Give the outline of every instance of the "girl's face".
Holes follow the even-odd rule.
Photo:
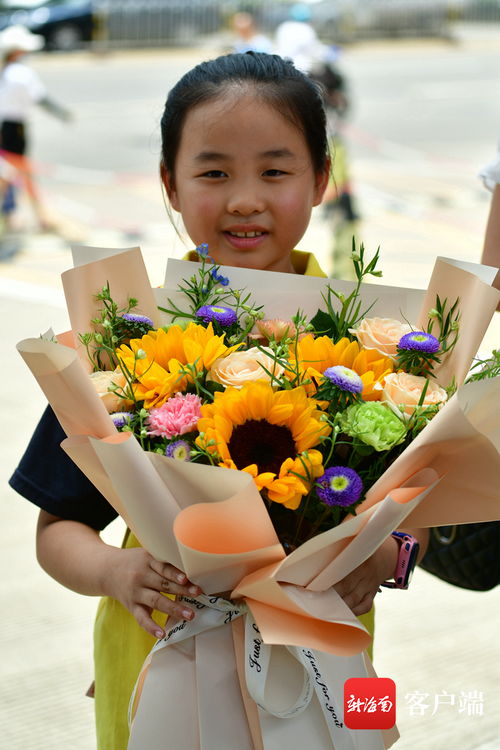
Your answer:
[[[315,173],[306,141],[300,130],[274,109],[250,93],[242,95],[230,93],[195,107],[187,114],[176,160],[174,181],[164,174],[164,183],[173,208],[180,213],[189,236],[195,244],[208,243],[210,254],[219,264],[293,273],[290,254],[303,235],[309,223],[312,207],[320,203],[328,180],[328,170],[320,174]]]

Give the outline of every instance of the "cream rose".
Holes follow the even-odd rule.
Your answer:
[[[402,372],[389,374],[385,378],[382,390],[381,401],[385,401],[399,416],[411,415],[414,411],[420,400],[423,389],[426,383],[426,378],[409,374]],[[447,395],[446,391],[433,381],[429,381],[423,404],[424,407],[434,405],[443,404],[447,399]]]
[[[90,374],[92,382],[108,413],[112,413],[125,410],[130,407],[132,402],[115,393],[116,389],[119,394],[123,394],[123,390],[126,385],[126,380],[124,375],[119,369],[114,371],[98,371]]]
[[[208,375],[209,379],[213,380],[225,386],[232,386],[240,389],[246,382],[261,380],[271,381],[271,376],[267,373],[272,373],[277,378],[281,377],[284,372],[284,367],[277,363],[272,355],[272,350],[266,347],[264,352],[255,346],[245,351],[234,351],[226,357],[220,358],[215,361]]]
[[[363,347],[369,349],[376,349],[384,355],[395,359],[397,352],[397,346],[402,336],[414,330],[410,325],[391,318],[376,318],[364,318],[356,329],[349,329],[351,334],[355,336]]]

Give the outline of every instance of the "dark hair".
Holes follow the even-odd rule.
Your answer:
[[[266,53],[248,52],[242,54],[232,53],[201,63],[185,74],[172,89],[168,95],[161,121],[162,151],[162,166],[175,180],[175,165],[184,123],[188,113],[194,106],[218,97],[221,93],[237,86],[244,87],[253,86],[256,94],[295,124],[303,133],[309,149],[315,172],[324,171],[328,157],[328,146],[326,120],[321,92],[317,84],[296,68],[290,60]]]

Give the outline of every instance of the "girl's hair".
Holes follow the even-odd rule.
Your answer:
[[[184,123],[188,113],[193,107],[216,98],[237,86],[243,89],[251,86],[255,94],[286,117],[301,130],[308,146],[315,172],[324,171],[327,165],[328,153],[327,126],[321,90],[317,84],[296,68],[290,60],[266,53],[249,52],[242,54],[233,53],[199,64],[183,76],[169,93],[161,121],[162,151],[162,166],[175,181],[175,165]]]

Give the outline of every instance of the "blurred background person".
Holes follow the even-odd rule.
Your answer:
[[[275,52],[282,57],[292,59],[296,67],[307,73],[320,61],[325,59],[328,54],[328,47],[320,41],[314,28],[310,22],[311,18],[311,11],[308,5],[304,3],[296,3],[290,8],[289,17],[277,27],[275,34]]]
[[[283,57],[292,59],[295,65],[319,83],[323,90],[328,120],[330,144],[332,155],[332,176],[323,200],[325,220],[331,224],[332,234],[332,273],[336,278],[354,279],[354,270],[351,259],[352,243],[358,231],[359,215],[355,207],[347,148],[342,133],[342,123],[349,109],[349,100],[345,77],[341,72],[338,65],[340,50],[336,45],[328,46],[321,42],[311,22],[311,9],[306,3],[297,3],[291,7],[288,19],[278,26],[275,36],[275,51]]]
[[[350,100],[345,77],[338,67],[339,48],[331,47],[325,57],[312,66],[309,75],[319,83],[323,89],[332,157],[332,172],[329,184],[323,198],[323,218],[330,224],[332,233],[332,246],[331,250],[333,274],[336,278],[355,280],[355,275],[351,257],[353,238],[357,239],[360,218],[353,189],[349,159],[347,146],[342,131],[343,123],[349,111]]]
[[[251,13],[245,11],[241,11],[234,14],[232,18],[231,26],[236,36],[232,51],[236,53],[243,53],[251,51],[271,53],[273,50],[273,44],[270,38],[259,32],[254,17]]]
[[[0,145],[2,157],[16,168],[20,180],[24,185],[37,219],[39,227],[42,231],[54,228],[45,213],[35,180],[32,166],[27,156],[29,148],[28,123],[33,104],[37,104],[56,117],[66,122],[71,119],[71,112],[49,97],[45,87],[37,73],[22,60],[27,53],[40,50],[44,44],[43,37],[32,33],[23,26],[10,26],[0,33],[0,53],[2,57],[2,67],[0,75]],[[12,181],[4,192],[2,211],[7,229],[11,228],[13,212],[16,207],[15,186]]]

